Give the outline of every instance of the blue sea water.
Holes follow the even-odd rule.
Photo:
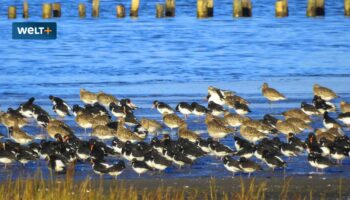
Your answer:
[[[91,1],[86,1],[88,18],[80,20],[77,16],[77,1],[70,0],[62,2],[62,18],[46,20],[41,19],[41,0],[32,0],[29,4],[30,16],[29,20],[20,19],[22,1],[1,1],[0,9],[0,111],[16,105],[35,95],[37,103],[53,113],[48,98],[50,94],[60,96],[71,104],[79,103],[79,88],[85,88],[96,92],[103,91],[114,94],[119,98],[129,97],[141,108],[135,112],[138,117],[149,117],[161,120],[159,113],[150,109],[153,100],[165,101],[174,107],[180,101],[197,101],[205,105],[204,98],[209,85],[232,90],[251,101],[252,117],[258,119],[268,112],[279,113],[289,108],[299,107],[301,101],[312,101],[312,84],[317,83],[333,88],[345,100],[350,101],[350,17],[343,17],[343,1],[326,1],[326,17],[309,18],[305,16],[306,0],[289,1],[289,18],[274,18],[274,0],[260,1],[253,1],[253,18],[232,18],[232,1],[215,0],[214,19],[196,19],[196,0],[176,1],[176,18],[155,19],[155,4],[160,1],[141,1],[139,18],[135,19],[128,18],[120,19],[115,18],[115,5],[122,2],[129,9],[129,1],[101,0],[101,10],[100,17],[96,19],[91,18]],[[11,25],[13,21],[57,21],[58,31],[58,40],[46,41],[11,40]],[[171,168],[164,174],[146,175],[146,177],[168,177],[231,176],[223,167],[220,160],[212,157],[206,157],[198,160],[193,166],[183,169]],[[263,82],[268,82],[287,96],[289,100],[276,104],[272,111],[258,89]],[[289,162],[287,175],[307,174],[312,171],[303,155]],[[37,164],[31,164],[23,168],[18,164],[7,169],[0,169],[0,180],[10,174],[18,175],[18,170],[25,174],[30,174],[37,169]],[[328,169],[326,173],[349,176],[350,160],[345,160],[344,165]],[[7,20],[7,5],[18,5],[18,20]],[[93,173],[89,164],[78,164],[76,176]],[[204,124],[194,122],[195,118],[189,118],[190,129],[205,130]],[[74,118],[67,118],[67,122],[83,137],[83,130],[75,126]],[[129,168],[120,178],[139,178]],[[36,134],[39,129],[34,126],[25,128],[29,133]],[[265,171],[256,176],[272,176],[265,165]],[[223,142],[232,146],[233,138],[229,137]],[[45,170],[47,165],[43,162],[38,164]],[[315,127],[322,126],[318,118]],[[1,126],[0,132],[5,132],[5,128]],[[304,133],[299,137],[304,138],[308,133]]]

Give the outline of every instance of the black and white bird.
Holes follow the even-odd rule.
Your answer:
[[[21,104],[19,108],[19,112],[24,116],[27,118],[29,118],[33,117],[33,104],[35,100],[34,96],[33,98],[32,96],[29,100],[24,103]]]
[[[211,114],[215,116],[219,116],[223,114],[225,110],[226,109],[222,108],[224,107],[212,101],[209,101],[208,105],[208,109]]]
[[[335,128],[341,128],[341,125],[333,118],[329,116],[328,112],[325,112],[323,118],[324,116],[323,121],[323,125],[326,126],[324,127],[328,129]]]
[[[78,147],[76,151],[76,154],[79,159],[84,161],[90,158],[90,144],[88,142],[84,141],[78,144]]]
[[[66,158],[59,154],[49,155],[49,168],[55,172],[58,173],[65,173],[66,171],[66,166],[68,162],[68,160]]]
[[[217,141],[211,140],[210,139],[209,149],[210,147],[211,151],[213,154],[214,155],[218,157],[222,157],[233,154],[234,153],[232,149],[229,147]]]
[[[297,137],[296,138],[295,134],[291,133],[289,133],[287,139],[288,143],[291,144],[298,149],[299,149],[300,152],[303,152],[305,149],[306,148],[306,144]]]
[[[117,118],[124,118],[126,115],[126,107],[121,106],[116,104],[115,102],[111,102],[109,106],[109,110],[111,111],[112,115],[116,117]]]
[[[116,138],[112,141],[112,144],[111,145],[114,151],[119,154],[122,154],[122,150],[125,145],[125,143]]]
[[[298,156],[301,151],[296,145],[288,143],[282,143],[280,146],[281,153],[285,156],[288,157],[293,157]]]
[[[207,111],[207,108],[205,106],[201,105],[196,102],[193,102],[191,105],[193,111],[191,112],[195,115],[198,116],[202,116],[206,115]]]
[[[132,127],[140,124],[140,123],[137,119],[133,113],[134,112],[130,112],[126,111],[126,114],[124,120],[125,118],[125,124],[129,126],[133,126]]]
[[[331,149],[333,145],[332,142],[328,141],[326,138],[322,137],[319,142],[320,143],[319,147],[321,148],[322,152],[322,156],[326,156],[330,155]]]
[[[192,106],[186,102],[181,102],[176,106],[175,110],[183,114],[185,118],[186,120],[188,116],[188,115],[192,114],[193,110]]]
[[[280,157],[275,154],[265,150],[262,155],[263,160],[268,166],[274,170],[276,168],[283,168],[287,167],[287,166],[286,162],[281,159]]]
[[[147,165],[152,168],[157,170],[162,171],[171,166],[172,164],[173,163],[162,156],[155,152],[149,152],[145,155],[145,159],[144,160]]]
[[[318,169],[324,170],[324,169],[334,165],[334,164],[330,159],[319,154],[314,153],[310,153],[308,156],[308,161],[311,166],[317,169],[315,170],[318,171]]]
[[[179,166],[180,168],[187,164],[191,165],[192,164],[192,160],[182,153],[176,150],[166,149],[165,149],[163,153],[164,157],[169,159],[175,164]]]
[[[345,112],[347,113],[340,113],[338,116],[338,120],[342,121],[343,123],[349,127],[350,127],[350,112]]]
[[[53,109],[54,111],[59,117],[64,118],[66,116],[70,116],[71,109],[69,105],[63,100],[61,98],[50,95],[49,98],[51,101],[53,105]]]
[[[144,161],[138,161],[140,160],[133,159],[131,163],[132,167],[132,168],[139,176],[144,173],[151,170],[153,169],[147,165]]]
[[[276,128],[276,126],[278,119],[269,114],[265,114],[262,121],[266,124],[273,128]]]
[[[160,102],[156,100],[156,101],[153,102],[153,108],[156,108],[158,111],[159,112],[163,115],[165,113],[169,114],[173,114],[174,112],[174,110],[167,104],[163,102]]]
[[[10,149],[1,149],[0,152],[0,163],[4,164],[6,169],[6,167],[7,165],[12,163],[16,161],[16,159],[15,152]]]
[[[233,176],[236,175],[234,174],[243,170],[241,169],[239,161],[238,161],[234,159],[229,156],[227,156],[223,157],[223,159],[224,167],[229,171],[233,173]]]
[[[208,102],[211,101],[215,102],[216,104],[223,105],[225,104],[224,98],[225,96],[224,97],[224,92],[221,90],[212,86],[209,86],[208,89],[208,93],[207,98]]]
[[[127,141],[122,149],[121,153],[126,160],[133,161],[131,160],[135,159],[143,162],[145,153],[142,148],[141,148],[135,144],[134,144],[129,141]]]
[[[134,129],[133,133],[139,137],[139,138],[144,139],[146,138],[149,132],[139,124],[135,126]]]
[[[126,98],[127,99],[122,99],[119,101],[119,105],[125,107],[129,110],[134,110],[138,108],[130,99]]]
[[[232,155],[242,157],[248,158],[247,159],[252,157],[254,155],[255,151],[255,147],[252,145],[246,145],[244,146],[239,150]]]
[[[324,100],[320,97],[316,95],[315,95],[313,99],[313,103],[316,109],[317,109],[319,113],[324,114],[326,112],[334,112],[336,110],[336,106],[332,103]]]
[[[37,116],[36,121],[38,125],[42,128],[41,130],[42,132],[44,127],[45,129],[50,121],[50,117],[49,116],[44,114],[41,114]]]
[[[243,157],[239,159],[239,167],[244,171],[242,172],[248,173],[248,177],[250,177],[250,174],[256,171],[262,170],[262,167],[253,161]]]
[[[305,114],[310,115],[319,115],[320,113],[317,108],[313,105],[309,104],[305,102],[302,102],[301,105],[301,109]]]
[[[210,142],[206,141],[208,140],[203,139],[202,140],[199,136],[196,140],[195,144],[203,151],[206,153],[210,153],[211,151],[210,147],[209,146]]]
[[[20,162],[20,163],[24,165],[28,163],[28,162],[35,161],[38,159],[39,159],[39,157],[38,153],[34,152],[32,149],[25,146],[21,146],[17,148],[16,147],[16,152],[15,157],[16,155],[16,160]]]
[[[237,136],[234,136],[234,145],[237,151],[239,151],[243,148],[247,146],[253,146],[253,144],[249,142],[249,141]]]
[[[115,177],[119,176],[124,170],[125,169],[125,165],[124,161],[120,160],[117,164],[109,164],[105,162],[97,160],[93,160],[92,163],[93,163],[92,165],[93,171],[101,176],[105,174],[108,174]]]
[[[347,157],[349,156],[349,149],[345,149],[344,147],[334,146],[332,146],[330,150],[330,154],[331,158],[335,159],[336,160],[338,164],[342,164],[342,160],[343,160]]]
[[[239,102],[240,101],[236,101],[234,104],[234,109],[237,114],[241,115],[245,115],[251,112],[251,111],[247,105]]]

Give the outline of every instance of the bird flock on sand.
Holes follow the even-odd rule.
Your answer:
[[[265,168],[282,169],[287,167],[289,159],[307,153],[307,162],[318,171],[336,165],[340,165],[343,159],[349,157],[350,147],[350,138],[344,134],[345,127],[350,125],[350,104],[342,101],[338,108],[330,101],[340,97],[331,89],[315,84],[313,88],[313,98],[308,102],[301,102],[300,107],[284,111],[279,116],[267,114],[261,119],[253,119],[249,117],[250,110],[248,101],[231,91],[208,86],[207,107],[195,102],[191,103],[181,102],[174,108],[162,101],[153,101],[153,107],[160,113],[161,119],[138,118],[134,114],[134,110],[138,108],[130,99],[118,99],[114,96],[103,92],[94,93],[84,89],[80,89],[80,98],[84,105],[70,105],[62,99],[51,95],[49,99],[52,103],[52,109],[56,114],[52,116],[40,106],[35,103],[35,98],[31,98],[16,108],[10,108],[5,112],[0,112],[0,122],[8,129],[8,135],[2,135],[0,146],[0,162],[6,167],[12,163],[19,162],[24,166],[28,163],[41,159],[47,159],[48,168],[57,173],[66,173],[67,169],[73,168],[83,162],[90,163],[94,172],[101,175],[107,174],[116,177],[122,173],[126,166],[130,166],[136,173],[140,175],[149,171],[162,171],[170,167],[178,167],[191,166],[199,157],[210,156],[220,159],[227,170],[233,173],[245,173],[250,174]],[[262,95],[271,103],[287,99],[284,95],[264,83],[261,88]],[[190,114],[198,117],[197,123],[205,123],[209,137],[204,137],[192,130],[187,121]],[[86,140],[77,137],[72,128],[65,122],[64,117],[74,115],[76,124],[83,129]],[[23,127],[30,123],[34,123],[41,128],[42,134],[46,137],[39,138],[24,131]],[[234,146],[224,145],[220,140],[226,137],[234,137]],[[312,128],[312,122],[319,119],[323,121],[324,128]],[[297,135],[304,132],[309,134],[305,140],[301,140]],[[329,116],[330,112],[336,112],[337,118]]]

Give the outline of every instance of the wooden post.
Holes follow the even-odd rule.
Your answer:
[[[165,14],[165,5],[163,4],[158,3],[157,5],[156,3],[156,18],[164,18]]]
[[[233,17],[242,17],[242,4],[241,0],[233,0]]]
[[[242,16],[245,17],[251,17],[252,15],[252,4],[251,0],[242,0]]]
[[[287,0],[277,0],[275,4],[275,13],[276,17],[284,17],[288,16],[288,4]]]
[[[213,17],[214,13],[214,0],[207,0],[207,9],[208,17]]]
[[[124,18],[126,16],[125,13],[125,9],[124,5],[120,4],[116,6],[117,18]]]
[[[345,16],[350,16],[350,0],[344,0],[344,12]]]
[[[9,6],[8,9],[8,19],[16,19],[17,15],[16,7],[14,6]]]
[[[81,18],[85,18],[86,16],[86,8],[84,3],[80,3],[78,7],[78,11],[80,19]]]
[[[52,7],[50,3],[44,3],[42,7],[42,16],[44,19],[51,18],[52,16]]]
[[[92,17],[99,17],[99,9],[100,5],[99,0],[93,0],[92,3]]]
[[[325,0],[316,0],[316,16],[325,16]]]
[[[316,15],[316,0],[308,0],[307,9],[307,13],[305,14],[309,17],[315,17]]]
[[[166,0],[165,16],[168,17],[174,17],[175,15],[175,0]]]
[[[59,3],[54,3],[52,4],[53,10],[53,17],[61,17],[61,4]]]
[[[25,1],[23,3],[23,18],[27,18],[25,19],[29,18],[29,10],[28,12],[29,8],[28,3],[29,2]]]
[[[131,0],[131,5],[130,16],[133,17],[138,17],[138,12],[139,8],[140,0]]]
[[[207,0],[197,0],[197,18],[206,18],[208,17],[208,13]]]

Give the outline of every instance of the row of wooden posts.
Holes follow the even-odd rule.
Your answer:
[[[252,0],[233,0],[233,17],[252,17]],[[175,0],[165,0],[165,4],[161,3],[156,4],[156,18],[171,17],[175,17]],[[202,18],[213,17],[214,13],[214,0],[197,0],[197,17]],[[325,0],[308,0],[306,15],[310,17],[321,16],[325,16]],[[61,17],[61,3],[44,3],[42,6],[42,17],[46,19],[53,17]],[[289,14],[288,4],[288,0],[277,0],[275,4],[275,13],[276,17],[287,17]],[[138,17],[139,6],[140,4],[140,0],[131,0],[130,17]],[[92,0],[92,17],[99,17],[100,0]],[[124,18],[126,15],[125,6],[121,4],[116,6],[116,16],[119,18]],[[15,6],[8,6],[8,18],[13,19],[17,18],[17,10]],[[84,3],[80,3],[78,7],[78,13],[80,18],[86,17],[86,7]],[[350,0],[344,0],[344,13],[346,16],[350,16]],[[25,1],[23,4],[23,18],[29,18],[29,9],[28,2]]]

